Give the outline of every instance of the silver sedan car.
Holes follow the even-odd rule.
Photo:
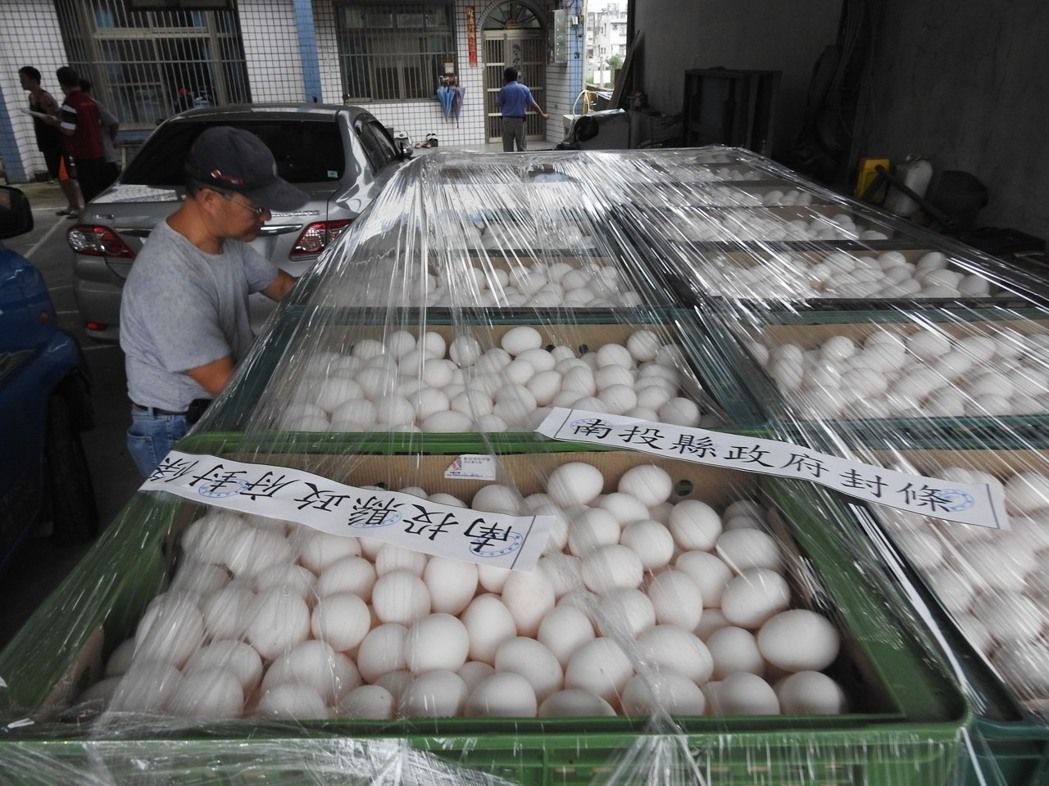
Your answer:
[[[306,272],[320,254],[370,203],[411,151],[395,142],[388,131],[374,116],[356,107],[313,104],[257,104],[191,110],[167,120],[156,129],[116,183],[89,203],[78,222],[66,235],[74,254],[74,291],[88,336],[103,340],[118,340],[121,290],[136,256],[155,225],[175,210],[184,193],[184,161],[193,142],[202,131],[217,124],[245,128],[259,136],[274,153],[280,176],[307,192],[312,199],[302,208],[288,213],[275,212],[251,246],[294,277]],[[251,300],[252,322],[258,327],[274,305],[258,293]]]

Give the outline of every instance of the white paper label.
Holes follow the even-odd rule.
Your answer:
[[[512,516],[435,503],[414,495],[348,486],[308,472],[283,467],[239,462],[213,456],[171,451],[140,488],[144,491],[164,491],[198,502],[246,513],[297,522],[329,534],[351,537],[366,536],[429,554],[521,571],[532,571],[544,548],[553,522],[552,516]]]
[[[494,456],[487,454],[462,454],[451,463],[444,473],[445,479],[466,479],[494,481],[496,477],[496,461]]]
[[[964,484],[900,472],[833,456],[788,443],[586,411],[554,408],[537,428],[537,432],[553,439],[597,444],[607,447],[637,451],[679,460],[813,482],[867,502],[886,505],[919,514],[994,529],[1009,529],[1002,488],[988,484]]]

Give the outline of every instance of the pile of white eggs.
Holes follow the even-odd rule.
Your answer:
[[[741,499],[719,512],[696,498],[671,503],[672,476],[655,465],[638,465],[623,473],[615,492],[603,494],[603,473],[591,464],[572,461],[551,472],[545,491],[522,499],[510,486],[490,485],[477,492],[470,505],[476,510],[547,513],[558,521],[536,570],[528,573],[434,557],[368,539],[341,538],[278,521],[213,510],[194,522],[180,539],[184,557],[169,589],[150,604],[134,635],[109,655],[104,678],[80,698],[116,710],[212,719],[258,716],[281,719],[489,716],[519,717],[645,715],[664,709],[674,715],[838,714],[847,706],[842,688],[823,672],[839,655],[839,632],[823,615],[792,607],[785,560],[756,502]],[[456,506],[464,503],[446,492],[428,498]],[[401,490],[426,498],[422,488]]]
[[[717,213],[713,212],[692,211],[686,215],[678,212],[672,220],[676,233],[691,241],[702,242],[796,241],[885,240],[889,236],[883,232],[858,226],[851,216],[843,213],[828,217],[819,214],[810,219],[800,217],[792,218],[754,211]]]
[[[993,331],[956,336],[938,329],[924,328],[908,333],[901,330],[878,329],[859,342],[849,335],[835,335],[811,351],[794,344],[749,343],[749,350],[770,375],[786,398],[807,416],[857,418],[999,416],[1039,414],[1049,411],[1049,367],[1044,359],[1049,348],[1049,332],[1025,334],[1007,326]]]
[[[750,267],[744,267],[724,256],[715,257],[703,270],[703,284],[714,293],[739,298],[801,299],[814,298],[938,298],[985,297],[990,294],[990,283],[984,276],[948,269],[948,258],[940,252],[927,252],[912,264],[900,251],[888,251],[878,255],[835,252],[824,257],[785,253],[763,257]]]
[[[466,308],[504,308],[525,307],[548,308],[596,308],[639,307],[645,302],[628,277],[624,276],[617,265],[589,259],[585,264],[573,265],[567,262],[515,264],[508,269],[492,266],[449,266],[437,274],[432,273],[419,280],[408,295],[406,305],[455,306]]]
[[[482,222],[480,226],[473,223],[452,223],[433,224],[433,241],[437,249],[465,249],[512,250],[522,249],[539,250],[580,250],[594,247],[594,240],[577,225],[572,223],[558,223],[546,225],[539,229],[534,225],[499,222]]]
[[[891,510],[881,512],[893,540],[951,614],[974,647],[988,656],[1019,696],[1032,702],[1032,709],[1049,712],[1049,473],[1025,469],[1000,479],[986,472],[958,467],[949,467],[933,473],[938,477],[965,483],[1003,483],[1011,530],[998,530],[910,515]]]
[[[517,326],[505,332],[498,347],[485,347],[477,338],[465,332],[448,343],[438,332],[426,332],[420,340],[406,329],[390,332],[384,340],[360,339],[347,354],[315,352],[279,422],[282,429],[294,431],[484,432],[525,431],[534,429],[555,406],[622,415],[692,427],[717,421],[713,414],[704,416],[697,401],[702,395],[702,387],[689,370],[679,346],[665,342],[660,332],[643,328],[632,333],[624,344],[605,343],[579,356],[574,348],[562,344],[547,350],[542,333],[531,326]]]

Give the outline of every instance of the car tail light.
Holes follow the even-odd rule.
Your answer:
[[[294,244],[290,257],[311,256],[319,254],[329,245],[352,223],[351,218],[331,221],[310,223],[301,233]]]
[[[85,324],[86,330],[100,331],[104,331],[108,329],[108,324],[93,322],[90,321]]]
[[[71,228],[67,234],[67,241],[69,245],[76,253],[93,256],[114,257],[131,259],[135,258],[135,253],[124,241],[120,236],[107,227],[94,225],[78,225]]]

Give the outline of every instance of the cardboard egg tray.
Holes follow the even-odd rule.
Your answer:
[[[330,755],[345,756],[349,742],[367,756],[368,746],[401,745],[463,770],[483,770],[522,784],[581,784],[601,781],[620,758],[660,730],[647,719],[623,717],[542,719],[470,718],[377,722],[232,720],[112,739],[69,705],[97,677],[108,653],[131,633],[148,602],[164,588],[179,558],[180,531],[204,509],[162,494],[139,494],[0,656],[0,670],[7,684],[0,720],[26,719],[8,728],[0,741],[0,770],[23,763],[17,783],[53,783],[55,771],[91,771],[103,755],[108,776],[117,783],[141,770],[173,773],[202,782],[247,785],[262,775],[281,781]],[[837,517],[849,515],[826,496],[789,482],[756,478],[748,474],[618,452],[502,457],[503,473],[525,494],[538,491],[549,472],[567,461],[584,460],[602,469],[610,491],[626,469],[644,463],[661,464],[676,480],[672,502],[691,496],[719,506],[746,496],[775,508],[769,522],[785,554],[796,606],[809,606],[830,617],[843,633],[842,653],[828,671],[847,689],[850,714],[835,716],[680,717],[673,733],[686,735],[689,755],[680,760],[660,758],[661,773],[684,779],[698,771],[707,783],[744,783],[753,778],[756,755],[767,783],[915,785],[946,783],[956,764],[960,731],[971,718],[967,703],[898,615],[908,616],[871,586],[835,534]],[[285,454],[280,460],[354,484],[418,485],[468,498],[480,483],[443,479],[448,456],[319,456]]]

